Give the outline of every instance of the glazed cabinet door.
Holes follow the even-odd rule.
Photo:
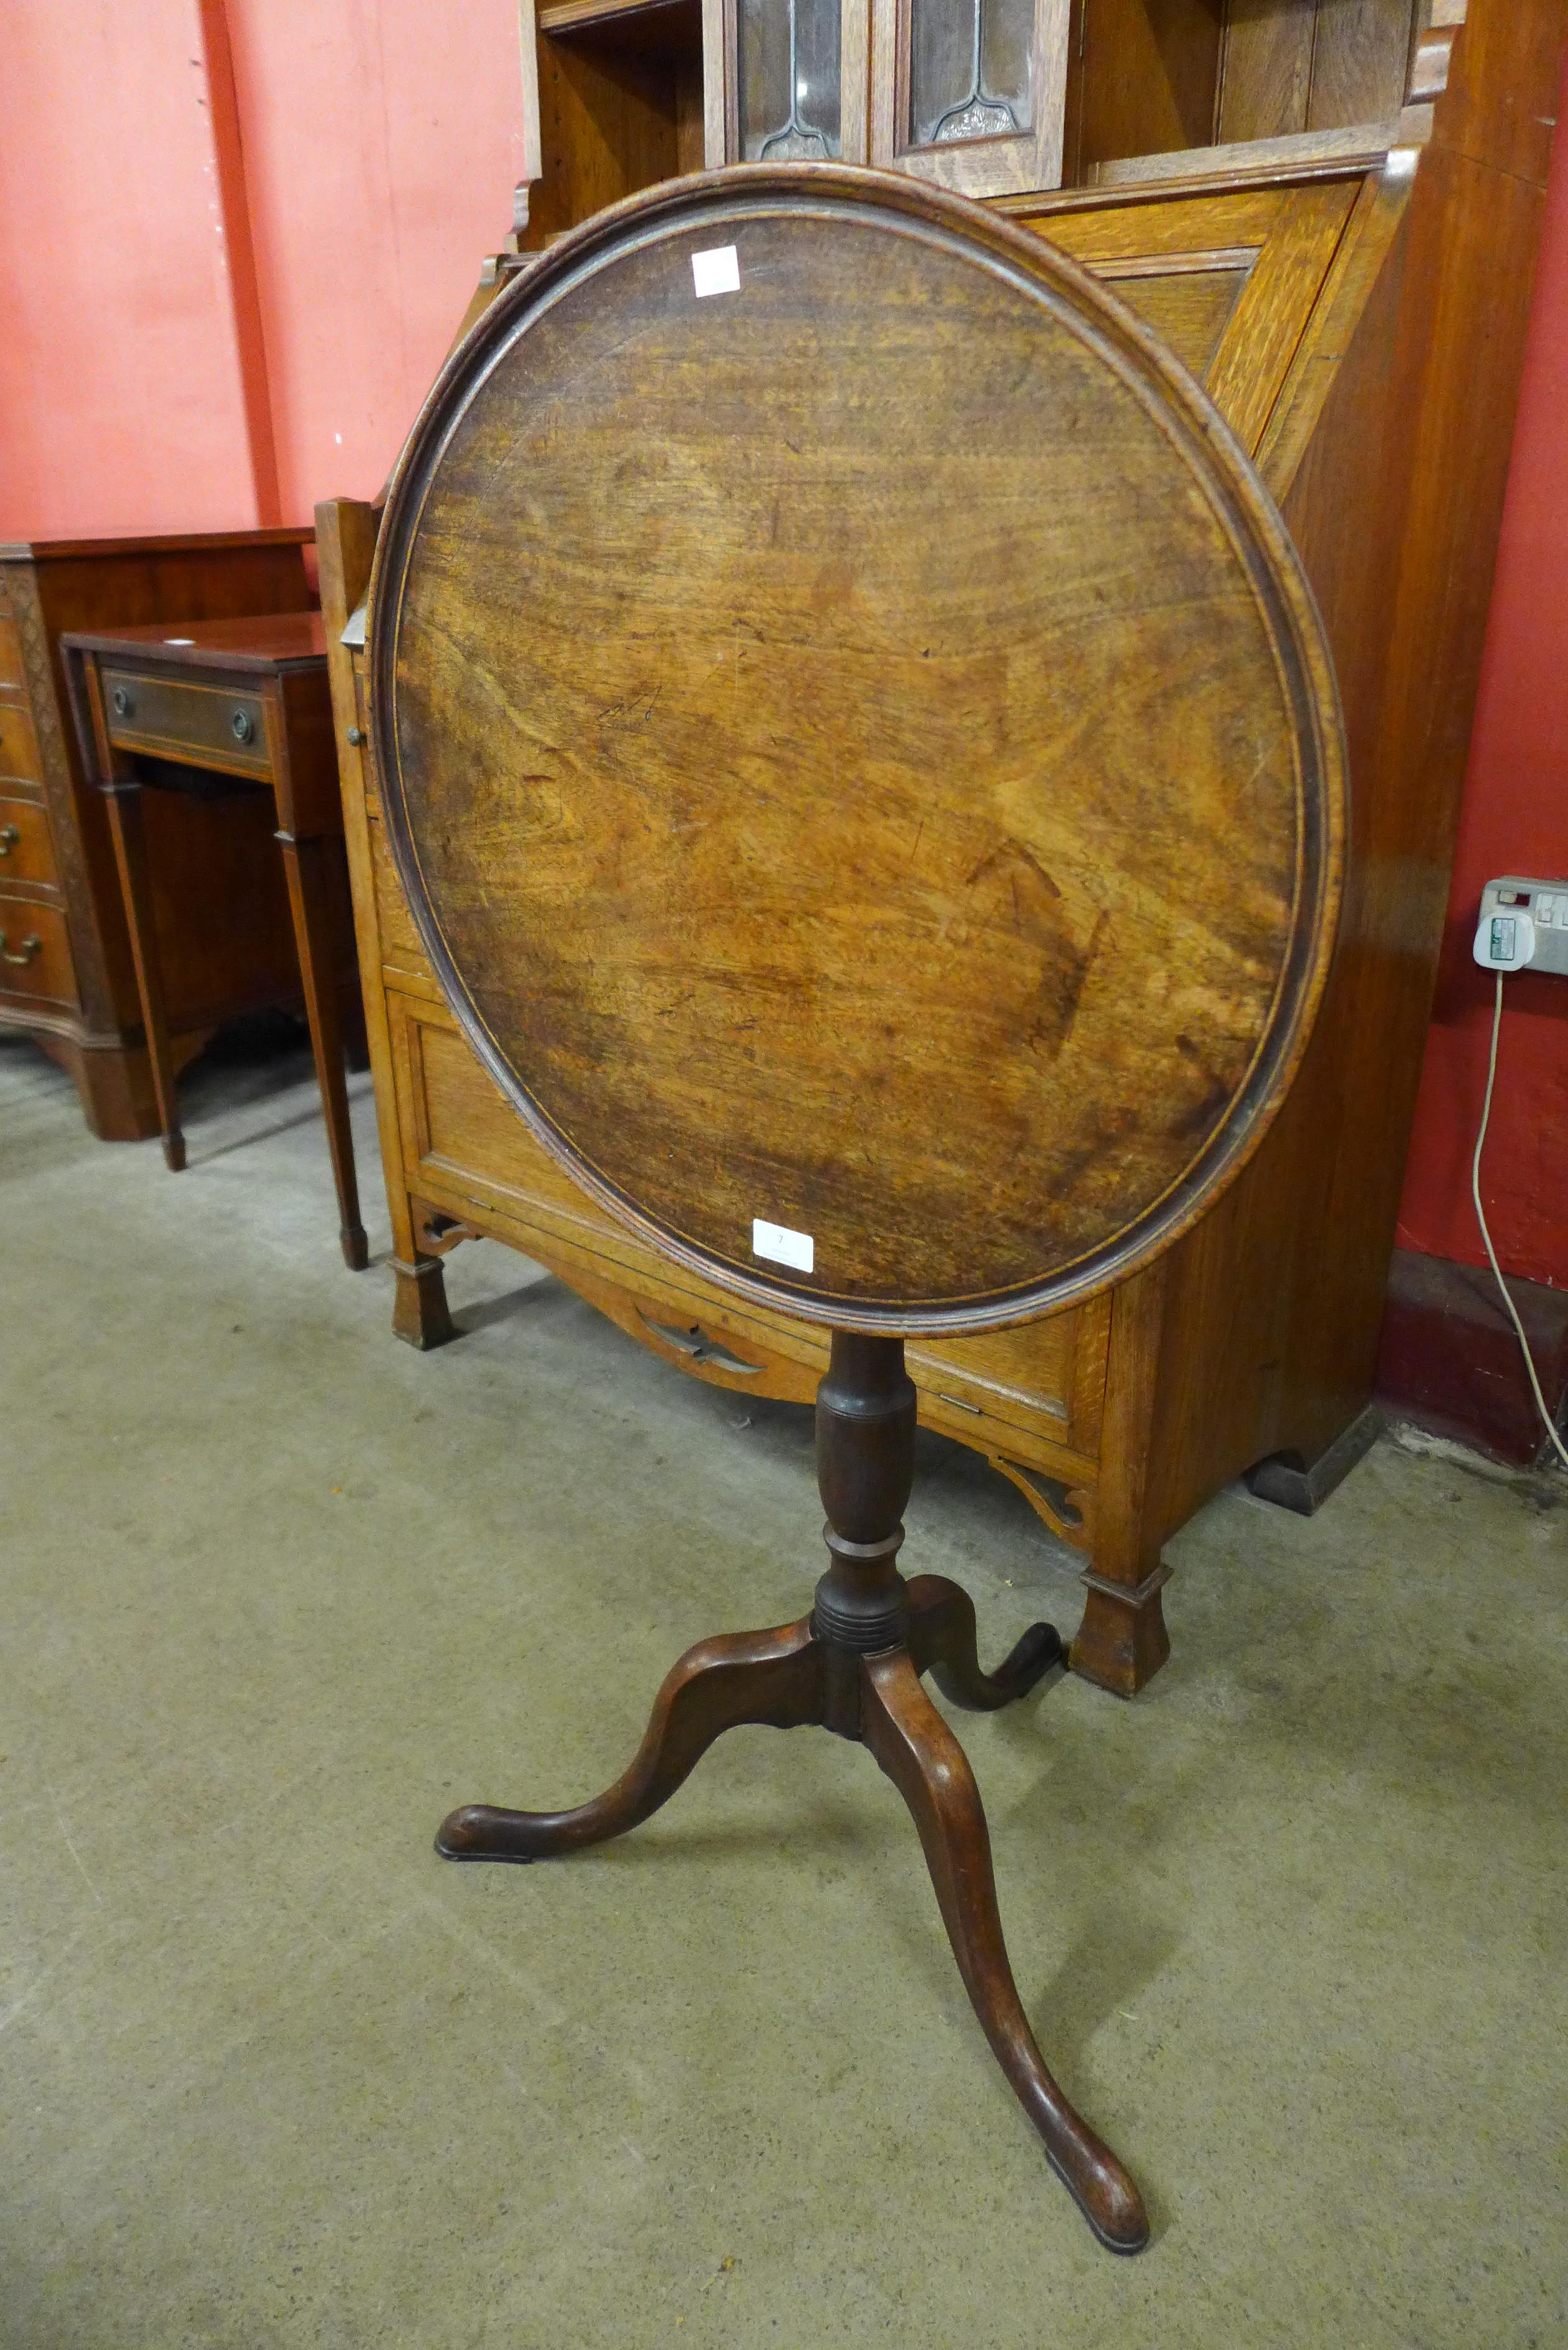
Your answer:
[[[1071,0],[704,0],[707,161],[841,161],[898,168],[978,198],[1054,187],[1061,183]]]
[[[871,0],[871,161],[881,167],[903,170],[971,197],[992,197],[1061,185],[1072,0]]]
[[[869,158],[868,100],[869,0],[703,0],[708,162],[830,161],[864,164]]]

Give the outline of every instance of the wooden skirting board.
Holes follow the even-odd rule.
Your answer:
[[[1496,1461],[1520,1467],[1548,1465],[1551,1448],[1532,1393],[1519,1341],[1490,1271],[1399,1249],[1393,1257],[1377,1367],[1378,1399],[1389,1415],[1474,1448]],[[1542,1284],[1510,1277],[1509,1291],[1529,1339],[1543,1394],[1561,1428],[1568,1428],[1568,1295]]]

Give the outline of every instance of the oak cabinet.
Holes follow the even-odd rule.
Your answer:
[[[867,154],[973,191],[986,171],[988,199],[1110,284],[1205,386],[1279,504],[1314,585],[1335,655],[1351,753],[1354,812],[1345,927],[1324,1006],[1299,1084],[1257,1157],[1216,1209],[1156,1267],[1085,1306],[984,1339],[910,1347],[922,1419],[979,1450],[1085,1559],[1085,1607],[1073,1661],[1108,1688],[1134,1691],[1168,1653],[1160,1605],[1165,1541],[1223,1482],[1243,1473],[1299,1508],[1314,1507],[1368,1440],[1378,1329],[1438,949],[1501,516],[1568,11],[1561,0],[1083,0],[1033,15],[1027,127],[971,110],[1020,87],[1020,47],[951,12],[940,81],[910,9],[839,0],[839,154]],[[826,1356],[820,1333],[727,1298],[649,1256],[547,1162],[462,1042],[420,950],[383,845],[359,655],[337,636],[366,593],[379,517],[373,506],[337,502],[317,517],[358,940],[398,1267],[397,1328],[418,1345],[448,1336],[441,1260],[470,1233],[503,1238],[549,1265],[667,1363],[728,1389],[808,1399]],[[753,140],[829,138],[821,18],[814,17],[806,97],[785,113],[778,15],[742,104],[741,20],[712,0],[607,11],[596,0],[562,0],[538,16],[541,165],[510,246],[488,266],[476,307],[538,246],[604,203]]]

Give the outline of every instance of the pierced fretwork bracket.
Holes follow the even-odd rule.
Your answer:
[[[417,1246],[427,1255],[442,1257],[462,1242],[482,1239],[484,1235],[479,1227],[416,1200],[411,1202]]]
[[[1072,1487],[1043,1471],[1011,1460],[1000,1454],[988,1452],[986,1457],[992,1466],[1014,1484],[1054,1534],[1075,1548],[1084,1552],[1092,1549],[1094,1497],[1090,1489]]]

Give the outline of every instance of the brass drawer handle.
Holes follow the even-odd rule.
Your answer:
[[[958,1396],[939,1392],[937,1398],[939,1401],[975,1416],[982,1416],[983,1410],[982,1407]]]
[[[639,1307],[639,1317],[659,1340],[697,1364],[712,1364],[728,1373],[755,1376],[763,1367],[742,1359],[721,1341],[712,1337],[698,1325],[678,1326],[658,1321]]]
[[[111,692],[110,699],[112,711],[117,717],[125,718],[132,714],[133,705],[130,694],[124,686],[116,686]]]
[[[5,931],[0,929],[0,959],[11,965],[21,967],[27,965],[41,951],[42,941],[39,936],[34,932],[23,938],[21,952],[14,952],[9,949]]]
[[[253,741],[255,732],[254,721],[251,712],[240,707],[233,712],[231,719],[231,731],[235,740],[242,744],[247,744]]]
[[[8,856],[20,841],[19,827],[13,824],[8,823],[0,827],[0,857]]]

